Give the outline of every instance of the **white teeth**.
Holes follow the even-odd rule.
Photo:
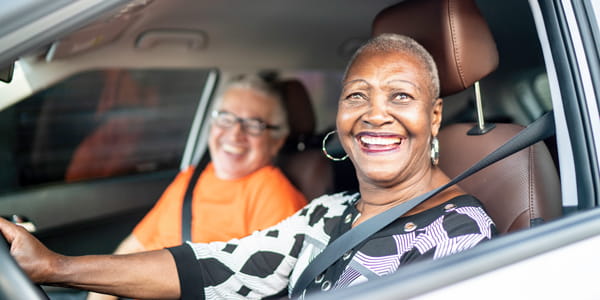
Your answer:
[[[381,145],[390,145],[400,143],[401,141],[399,138],[395,137],[389,137],[391,138],[385,137],[381,137],[365,136],[361,136],[360,138],[361,142],[366,143],[364,144]]]
[[[223,144],[222,147],[223,151],[233,154],[241,154],[244,150],[245,149],[241,147],[237,147],[229,144]]]

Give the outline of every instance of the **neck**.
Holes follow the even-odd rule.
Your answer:
[[[395,206],[432,190],[446,183],[450,180],[440,169],[435,167],[426,172],[396,185],[383,187],[375,184],[360,182],[360,188],[361,198],[357,205],[357,209],[361,212],[361,217],[356,221],[354,225],[361,223],[367,219]],[[410,215],[418,213],[436,206],[448,200],[465,193],[456,186],[452,186],[439,194],[427,200],[410,210],[406,215]]]

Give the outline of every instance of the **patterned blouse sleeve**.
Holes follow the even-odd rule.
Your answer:
[[[276,225],[267,229],[255,232],[250,236],[240,239],[234,239],[227,242],[216,242],[205,244],[188,243],[181,246],[167,249],[172,253],[178,269],[182,299],[256,299],[279,293],[287,288],[289,276],[296,262],[303,245],[304,237],[311,229],[308,225],[307,211],[312,207],[308,206]]]

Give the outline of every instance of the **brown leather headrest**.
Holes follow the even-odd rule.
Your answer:
[[[441,89],[441,96],[447,96],[463,90],[495,70],[498,64],[498,54],[494,40],[487,24],[473,0],[413,0],[403,2],[387,8],[378,14],[373,23],[373,37],[382,33],[397,33],[411,37],[420,43],[431,53],[438,67]]]
[[[313,135],[316,127],[316,120],[310,97],[304,85],[299,81],[295,79],[286,79],[281,84],[281,89],[284,103],[288,112],[288,120],[290,128],[290,133],[287,140],[295,141],[304,137]]]

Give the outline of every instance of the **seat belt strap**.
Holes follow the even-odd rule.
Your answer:
[[[193,191],[195,187],[199,177],[202,172],[203,168],[199,166],[196,166],[187,187],[184,198],[182,209],[181,230],[182,228],[182,244],[188,241],[192,241],[191,235],[192,219],[192,207]]]
[[[332,242],[318,255],[312,260],[300,276],[290,295],[294,298],[298,297],[309,285],[311,281],[337,261],[342,255],[397,219],[417,205],[467,177],[492,164],[525,148],[554,135],[554,118],[553,111],[550,111],[525,128],[507,142],[444,185],[410,200],[402,203],[367,220],[348,231]]]
[[[193,192],[199,178],[204,169],[208,163],[210,159],[209,154],[204,154],[199,163],[197,164],[188,184],[184,197],[182,208],[182,215],[181,224],[182,234],[182,238],[181,242],[184,243],[188,241],[192,241],[192,208]]]

